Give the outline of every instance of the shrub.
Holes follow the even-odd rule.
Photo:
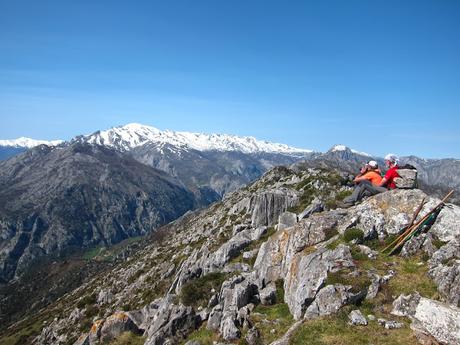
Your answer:
[[[194,280],[189,281],[182,287],[180,295],[180,299],[183,304],[190,306],[202,306],[206,305],[209,300],[212,296],[211,289],[219,290],[227,275],[220,272],[211,273]]]
[[[364,237],[364,233],[361,229],[355,228],[348,228],[350,229],[346,229],[343,236],[345,241],[348,242],[355,240],[358,240],[358,242],[362,242]]]
[[[96,303],[96,294],[90,294],[92,295],[87,295],[78,301],[77,306],[78,308],[82,308],[86,306],[87,305],[91,305]]]

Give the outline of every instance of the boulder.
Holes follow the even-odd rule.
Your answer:
[[[260,334],[256,327],[252,327],[254,328],[249,329],[245,338],[246,341],[248,345],[258,345],[259,343],[260,338]]]
[[[439,342],[444,344],[460,345],[460,309],[440,302],[421,297],[418,294],[408,295],[409,296],[401,295],[393,304],[392,314],[410,317],[412,321],[411,328],[417,333],[433,336]]]
[[[433,255],[429,261],[429,274],[437,286],[439,292],[446,301],[455,306],[459,306],[460,302],[460,240],[455,239],[443,246],[437,251]]]
[[[305,208],[298,216],[298,219],[299,221],[305,218],[306,218],[310,217],[313,213],[320,212],[324,210],[324,204],[317,198],[315,198],[310,204],[310,205]]]
[[[210,314],[208,319],[207,326],[206,326],[208,330],[216,331],[219,330],[221,322],[222,316],[222,306],[220,305],[216,305],[212,310]]]
[[[110,289],[109,291],[108,289],[106,290],[100,290],[100,291],[97,298],[97,303],[100,305],[104,304],[111,303],[113,299],[113,294]]]
[[[352,310],[348,316],[348,317],[350,321],[350,324],[355,325],[361,325],[366,326],[368,323],[367,319],[364,316],[359,310]]]
[[[142,332],[133,321],[127,313],[123,312],[116,312],[107,318],[103,324],[101,330],[100,337],[100,341],[104,343],[114,339],[121,334],[128,331],[132,332],[136,334],[142,334]]]
[[[196,315],[192,307],[174,304],[174,296],[170,295],[163,299],[156,310],[152,315],[151,322],[145,333],[147,336],[146,345],[165,345],[166,339],[171,340],[184,338],[189,333],[197,328],[201,322],[201,318]]]
[[[340,308],[345,305],[351,302],[356,300],[357,294],[353,294],[350,290],[351,290],[351,286],[346,286],[339,284],[333,285],[328,285],[319,291],[316,295],[312,303],[308,307],[305,312],[304,318],[308,320],[323,316],[329,315],[337,313]]]
[[[264,288],[260,290],[259,291],[259,296],[261,304],[266,305],[271,305],[275,303],[276,303],[276,286],[274,282],[272,282],[269,284]]]

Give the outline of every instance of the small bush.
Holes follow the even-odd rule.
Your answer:
[[[88,295],[79,300],[77,304],[77,307],[81,309],[87,305],[90,305],[95,304],[97,299],[96,294],[90,294],[92,295]]]
[[[211,273],[194,280],[188,282],[182,287],[180,295],[180,299],[183,304],[190,306],[205,306],[209,300],[212,296],[211,289],[219,290],[227,275],[223,273],[217,272],[215,273]]]
[[[364,237],[364,233],[361,229],[355,228],[348,228],[350,229],[346,229],[343,236],[345,241],[348,242],[355,240],[358,240],[358,242],[362,242]]]
[[[115,340],[110,343],[110,345],[141,345],[145,343],[146,338],[138,335],[136,335],[131,332],[124,332]]]
[[[99,314],[99,308],[97,306],[93,305],[88,305],[85,311],[85,315],[87,318],[91,318]]]
[[[332,285],[337,284],[348,285],[352,286],[351,292],[358,293],[362,291],[366,290],[371,283],[370,279],[367,275],[361,274],[355,277],[350,275],[348,270],[344,270],[336,272],[329,272],[325,284],[328,285]]]
[[[279,303],[283,303],[284,301],[284,281],[283,279],[279,279],[275,281],[276,289],[276,302]]]

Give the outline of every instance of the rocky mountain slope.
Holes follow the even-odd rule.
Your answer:
[[[123,156],[113,150],[100,146],[77,143],[64,147],[39,146],[0,164],[0,281],[5,282],[26,271],[32,262],[41,257],[49,255],[56,256],[68,253],[72,249],[88,248],[97,245],[111,245],[129,237],[144,235],[158,227],[173,220],[197,206],[194,195],[175,180],[163,172],[144,165],[131,158]]]
[[[376,344],[415,344],[419,341],[448,344],[460,344],[459,276],[460,262],[460,208],[452,205],[445,206],[431,225],[405,245],[397,256],[385,256],[379,252],[408,222],[423,197],[427,200],[420,217],[440,201],[417,190],[394,190],[374,196],[349,209],[336,209],[336,202],[349,193],[349,175],[339,170],[295,166],[295,170],[276,167],[250,186],[228,195],[221,201],[205,209],[189,213],[157,231],[124,261],[117,263],[109,273],[98,275],[37,314],[29,315],[2,332],[1,344],[17,344],[27,342],[38,344],[95,344],[99,342],[113,344],[268,344],[367,344],[371,338]]]
[[[105,131],[99,131],[89,135],[76,137],[73,141],[107,146],[129,155],[143,163],[164,171],[183,182],[186,187],[192,190],[203,203],[209,203],[218,200],[227,193],[235,190],[258,178],[270,168],[279,165],[289,165],[299,160],[307,158],[312,154],[311,150],[294,148],[286,145],[257,140],[252,137],[240,137],[232,135],[218,134],[207,134],[184,132],[162,131],[153,127],[137,124],[129,124],[124,126],[115,127]]]

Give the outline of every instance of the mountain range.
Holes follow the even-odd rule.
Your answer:
[[[357,151],[342,145],[335,145],[325,153],[257,140],[251,137],[241,137],[219,134],[210,135],[185,132],[162,131],[153,127],[136,124],[123,126],[76,137],[68,142],[54,141],[45,143],[22,138],[17,141],[1,141],[5,148],[26,150],[0,163],[0,239],[0,278],[4,283],[21,275],[39,258],[67,253],[73,249],[82,250],[100,245],[109,246],[127,238],[146,234],[178,217],[187,211],[206,206],[255,180],[275,165],[322,166],[354,174],[362,164],[372,158],[369,154]],[[418,168],[422,188],[434,195],[440,195],[450,188],[460,190],[460,161],[455,159],[427,160],[416,157],[403,157],[400,161],[410,163]]]

